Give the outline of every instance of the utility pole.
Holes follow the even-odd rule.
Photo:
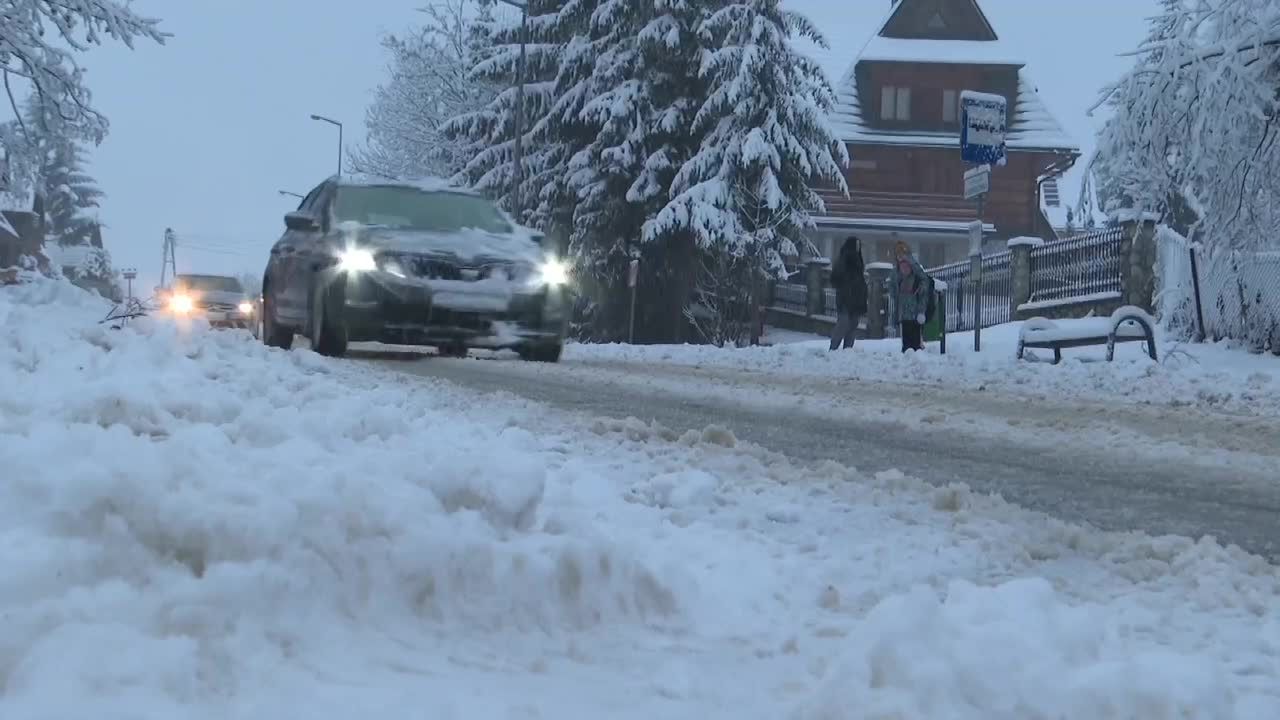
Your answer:
[[[160,278],[160,287],[167,287],[166,278],[167,273],[171,273],[176,278],[176,260],[175,256],[176,236],[174,232],[171,228],[166,228],[164,233],[162,270]]]

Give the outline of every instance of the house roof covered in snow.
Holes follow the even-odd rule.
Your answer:
[[[1013,115],[1006,139],[1010,150],[1080,153],[1079,144],[1070,137],[1042,100],[1022,60],[1001,42],[977,2],[942,3],[935,0],[898,0],[836,85],[838,101],[832,119],[835,130],[847,143],[892,144],[932,147],[953,147],[959,143],[958,131],[935,132],[878,128],[869,122],[864,112],[855,69],[862,62],[942,64],[964,64],[1015,67],[1018,74],[1017,97],[1012,99]],[[903,31],[907,15],[935,12],[934,20],[943,24],[942,13],[953,13],[979,29],[973,34],[947,39],[935,37],[911,37]]]

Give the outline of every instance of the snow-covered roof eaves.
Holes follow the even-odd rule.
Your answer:
[[[996,65],[1025,66],[1025,61],[1008,51],[1004,43],[996,41],[939,40],[889,38],[877,35],[872,37],[859,57],[859,61],[903,62],[937,64]]]
[[[811,218],[819,228],[854,228],[911,230],[950,233],[969,233],[969,222],[948,221],[911,218],[857,217],[824,215],[815,215]],[[994,233],[997,229],[994,223],[984,223],[984,230],[989,233]]]
[[[836,133],[847,143],[933,147],[959,147],[959,131],[936,132],[920,131],[896,131],[877,128],[865,123],[857,86],[856,73],[849,73],[838,88],[837,105],[832,114],[831,120]],[[1028,152],[1037,151],[1079,154],[1081,148],[1065,131],[1045,105],[1024,69],[1019,71],[1019,92],[1014,104],[1013,120],[1006,138],[1007,147],[1011,150]]]
[[[32,206],[30,196],[25,194],[19,195],[7,190],[0,190],[0,211],[7,212],[29,212]]]

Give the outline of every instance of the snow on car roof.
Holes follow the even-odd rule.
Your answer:
[[[472,195],[478,195],[475,191],[453,183],[446,179],[437,177],[425,177],[409,179],[399,178],[392,178],[370,174],[344,174],[336,179],[339,186],[354,187],[368,187],[383,186],[408,187],[430,192],[447,192]]]

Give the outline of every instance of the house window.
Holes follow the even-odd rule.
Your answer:
[[[881,111],[881,120],[909,121],[911,117],[911,92],[910,88],[890,86],[886,85],[882,88]]]
[[[947,124],[954,124],[958,122],[959,118],[959,102],[957,90],[943,90],[942,94],[943,96],[943,121]]]

